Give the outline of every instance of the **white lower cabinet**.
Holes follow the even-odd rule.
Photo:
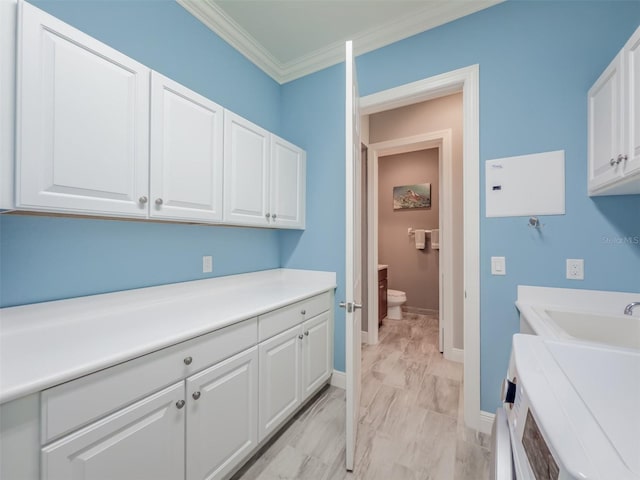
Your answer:
[[[278,428],[297,408],[326,382],[331,375],[332,355],[332,333],[330,313],[327,311],[259,344],[260,360],[260,377],[259,440],[261,441]]]
[[[260,386],[259,397],[260,401],[259,416],[259,440],[261,441],[278,427],[301,404],[301,346],[302,328],[298,325],[259,344],[260,368]]]
[[[0,462],[1,477],[24,480],[210,480],[227,479],[259,448],[261,443],[284,424],[300,407],[328,381],[332,372],[333,346],[333,294],[324,292],[206,334],[50,388],[36,394],[2,405],[0,413],[11,419],[0,422],[0,432],[7,442],[1,443],[4,463]],[[7,453],[20,454],[6,462]]]
[[[251,453],[258,443],[257,426],[258,372],[258,348],[254,347],[187,379],[187,451],[186,476],[187,480],[209,480],[223,478]]]
[[[185,420],[184,381],[171,386],[43,448],[42,453],[42,480],[103,480],[116,479],[157,480],[161,479],[172,480],[184,478],[184,432]]]
[[[332,338],[331,318],[328,311],[308,321],[303,324],[303,336],[304,334],[302,365],[303,365],[302,376],[303,399],[307,398],[326,382],[332,372],[333,343]]]

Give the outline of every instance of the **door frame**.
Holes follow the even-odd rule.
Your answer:
[[[439,276],[440,328],[439,337],[443,338],[442,328],[448,332],[444,337],[443,349],[445,358],[462,363],[462,350],[454,351],[452,330],[453,324],[453,254],[451,232],[453,222],[452,197],[452,129],[445,129],[422,134],[370,144],[369,170],[370,174],[367,188],[370,206],[368,214],[368,235],[369,265],[368,288],[370,292],[377,291],[377,271],[374,267],[378,264],[378,200],[379,157],[412,152],[434,148],[438,148],[438,170],[440,189],[439,211],[440,249]],[[367,309],[373,313],[368,320],[367,336],[369,344],[378,344],[378,304],[370,297]]]
[[[482,418],[480,406],[480,271],[479,250],[480,196],[479,119],[479,64],[469,66],[366,96],[360,98],[360,115],[367,115],[441,97],[462,91],[463,95],[463,175],[464,197],[463,204],[464,214],[464,305],[463,309],[464,321],[464,419],[467,426],[476,430],[487,431],[491,427]]]

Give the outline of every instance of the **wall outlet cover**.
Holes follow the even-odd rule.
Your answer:
[[[212,256],[203,256],[202,259],[202,269],[203,273],[211,273],[213,270],[213,265]]]
[[[566,278],[574,280],[584,280],[584,259],[566,259]]]

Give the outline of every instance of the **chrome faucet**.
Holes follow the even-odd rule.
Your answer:
[[[640,305],[640,302],[632,302],[626,306],[624,310],[624,314],[627,315],[632,315],[633,310],[636,306]]]

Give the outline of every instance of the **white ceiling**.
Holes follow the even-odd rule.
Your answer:
[[[181,5],[278,82],[284,83],[343,61],[345,40],[354,40],[355,54],[362,54],[499,3],[504,0],[177,0]]]

